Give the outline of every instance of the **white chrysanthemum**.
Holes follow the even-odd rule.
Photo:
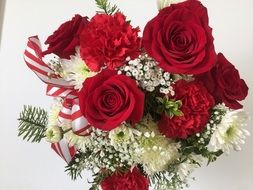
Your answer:
[[[62,107],[62,99],[60,98],[55,98],[52,105],[51,106],[49,113],[48,124],[49,127],[54,126],[58,126],[58,118],[60,111]]]
[[[63,70],[62,76],[66,81],[70,81],[70,83],[74,85],[75,89],[79,89],[78,90],[82,88],[82,85],[85,80],[86,79],[95,75],[95,73],[90,71],[86,64],[80,56],[80,51],[78,47],[77,50],[76,55],[72,56],[69,57],[71,58],[70,60],[66,59],[61,59],[61,66]]]
[[[185,161],[178,165],[177,169],[177,173],[180,179],[183,181],[197,168],[200,167],[198,164],[202,164],[204,159],[201,155],[197,155],[193,154],[194,155],[190,155],[188,159],[185,160]]]
[[[160,10],[171,5],[172,4],[176,4],[184,1],[186,0],[157,0],[158,11],[159,10]]]
[[[112,146],[116,147],[121,146],[124,144],[130,144],[135,140],[134,137],[134,133],[132,128],[128,127],[123,124],[118,127],[114,129],[109,132],[109,138]]]
[[[224,117],[223,117],[221,122],[217,127],[217,128],[211,138],[210,145],[211,148],[215,151],[221,150],[226,153],[229,154],[232,149],[236,150],[237,151],[241,150],[240,145],[245,143],[246,136],[248,136],[251,134],[244,128],[246,125],[247,120],[248,121],[249,117],[245,112],[244,110],[240,109],[241,110],[228,111]]]
[[[143,164],[145,172],[150,175],[151,175],[156,172],[163,171],[167,169],[169,164],[170,164],[177,159],[178,159],[179,155],[178,150],[179,146],[178,144],[162,135],[158,132],[156,123],[153,122],[152,119],[148,119],[145,121],[140,126],[136,127],[141,131],[143,135],[139,137],[139,149],[136,150],[136,161],[139,163]]]

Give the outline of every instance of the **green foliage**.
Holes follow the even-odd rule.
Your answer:
[[[94,181],[90,183],[92,183],[92,187],[88,190],[99,190],[99,187],[102,181],[109,176],[112,175],[111,173],[105,170],[106,171],[99,172],[93,175],[94,180],[92,180]]]
[[[119,10],[116,5],[110,5],[112,4],[107,1],[109,0],[95,0],[98,7],[99,8],[103,11],[101,12],[109,15],[115,14],[113,13],[119,12]]]
[[[174,164],[171,164],[167,171],[158,172],[154,173],[155,174],[149,177],[149,178],[154,187],[155,190],[168,190],[183,189],[187,184],[185,181],[181,180],[179,176],[177,174],[177,169],[179,162],[175,162]]]
[[[170,99],[166,96],[162,98],[160,97],[158,97],[156,98],[159,104],[158,109],[157,107],[157,112],[160,114],[164,113],[164,112],[171,118],[175,116],[183,116],[183,112],[180,109],[182,105],[182,101],[180,100],[174,100]]]
[[[151,93],[149,92],[147,92],[145,98],[145,115],[150,114],[154,121],[159,121],[161,118],[161,114],[164,113],[165,113],[171,118],[175,116],[182,116],[183,114],[183,113],[180,109],[182,105],[182,104],[181,100],[177,100],[169,99],[169,97],[165,96],[163,98],[161,97],[157,97],[157,95],[159,92],[160,91],[156,91]]]
[[[83,152],[78,151],[75,155],[75,156],[72,160],[66,167],[65,172],[68,172],[72,180],[76,180],[78,177],[82,178],[82,176],[81,174],[85,167],[85,160],[90,156],[92,152],[91,151],[87,149],[87,151]]]
[[[92,156],[92,151],[88,149],[86,150],[88,151],[82,152],[78,151],[75,156],[72,160],[66,167],[66,168],[65,172],[69,172],[68,173],[71,177],[72,180],[76,180],[78,177],[82,178],[81,172],[87,167],[86,163],[88,159]],[[93,181],[91,182],[92,186],[90,189],[91,190],[99,190],[99,186],[102,181],[108,176],[110,175],[109,171],[104,170],[106,171],[102,172],[100,172],[93,174]]]
[[[47,112],[43,109],[30,106],[24,106],[24,108],[20,115],[19,119],[18,136],[23,136],[23,139],[28,141],[35,142],[40,142],[45,136],[46,126],[47,128],[48,117]]]
[[[158,107],[158,105],[159,105],[157,100],[156,99],[156,91],[155,93],[147,92],[145,95],[145,110],[144,108],[145,114],[143,115],[147,115],[150,114],[151,116],[154,120],[154,121],[158,121],[160,118],[160,114],[158,114],[156,110],[154,109]]]
[[[223,154],[223,150],[215,151],[211,151],[208,149],[208,145],[210,141],[211,137],[213,133],[213,129],[221,122],[223,116],[225,115],[226,111],[218,108],[214,108],[211,112],[210,122],[207,125],[210,127],[206,127],[198,136],[194,135],[183,140],[180,140],[181,146],[181,153],[186,156],[187,156],[193,153],[198,155],[202,155],[204,157],[208,159],[208,164],[217,160],[217,158]]]

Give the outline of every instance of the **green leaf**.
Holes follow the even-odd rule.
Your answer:
[[[174,110],[174,115],[180,117],[178,116],[183,116],[183,112],[179,110],[175,111]]]
[[[162,98],[160,97],[156,97],[157,103],[158,101],[158,106],[156,106],[157,108],[156,112],[159,114],[163,113],[164,112],[169,116],[167,117],[173,118],[175,116],[183,116],[183,112],[180,109],[182,105],[182,104],[181,100],[175,100],[171,99],[171,100],[166,96]]]
[[[117,7],[116,5],[110,5],[112,4],[107,1],[109,0],[95,0],[98,7],[98,8],[102,10],[102,14],[103,13],[110,15],[114,14],[115,13],[120,11]]]
[[[164,104],[164,99],[160,97],[156,97],[157,101],[162,104]]]
[[[33,142],[40,142],[45,136],[45,132],[47,127],[48,117],[47,112],[43,109],[30,106],[24,106],[24,108],[20,115],[19,119],[18,136],[22,136],[24,140],[30,141]]]

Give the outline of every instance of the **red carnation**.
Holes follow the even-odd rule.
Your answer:
[[[68,21],[62,24],[52,35],[48,37],[45,43],[45,44],[49,44],[49,46],[47,50],[43,52],[43,55],[53,53],[59,56],[60,58],[64,58],[69,59],[70,55],[74,55],[76,46],[79,46],[79,37],[80,33],[85,26],[87,25],[88,21],[86,17],[83,17],[79,15],[75,15],[72,19],[71,21]]]
[[[81,56],[85,61],[89,68],[93,71],[98,71],[105,65],[110,69],[114,69],[121,66],[125,63],[127,58],[134,59],[138,57],[140,53],[141,40],[138,36],[139,28],[133,28],[126,20],[125,16],[121,13],[116,13],[115,15],[97,14],[93,17],[88,25],[82,32],[80,40],[81,40]]]
[[[117,75],[117,71],[109,70],[103,70],[102,72],[93,77],[86,79],[81,90],[78,95],[79,99],[80,108],[84,116],[86,117],[90,124],[97,128],[104,130],[111,130],[117,127],[124,121],[128,121],[134,124],[138,122],[142,119],[144,108],[144,94],[138,87],[134,80],[124,75]]]
[[[148,54],[156,60],[161,68],[170,73],[185,74],[198,74],[203,73],[211,69],[215,63],[216,59],[216,55],[213,43],[212,30],[208,24],[208,17],[207,10],[198,0],[189,0],[184,2],[172,5],[161,10],[158,15],[149,22],[144,29],[143,38],[143,44]]]
[[[238,70],[226,59],[222,53],[219,53],[217,57],[218,57],[217,62],[214,68],[210,71],[201,75],[197,76],[198,80],[203,82],[208,90],[214,97],[216,101],[216,103],[220,103],[224,102],[226,106],[230,107],[232,109],[239,109],[243,107],[238,101],[241,101],[245,99],[248,94],[248,88],[244,80],[240,78],[240,76]]]
[[[111,176],[106,178],[101,182],[101,186],[103,190],[148,190],[149,184],[149,182],[147,178],[143,175],[141,173],[138,168],[134,168],[133,171],[129,171],[122,175],[115,173]]]
[[[172,118],[168,117],[164,112],[161,119],[158,124],[160,132],[169,138],[179,138],[184,139],[191,135],[195,134],[202,131],[206,125],[209,119],[210,115],[209,111],[214,105],[214,100],[212,96],[208,92],[206,88],[197,81],[188,82],[181,80],[175,83],[175,95],[174,99],[182,101],[182,105],[181,110],[183,112],[183,116],[175,116]]]

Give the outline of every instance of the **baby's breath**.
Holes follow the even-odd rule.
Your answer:
[[[158,67],[158,63],[151,58],[146,55],[148,54],[141,54],[138,59],[131,61],[129,61],[127,65],[124,66],[119,69],[118,74],[124,74],[135,79],[140,87],[149,92],[153,92],[156,88],[159,88],[159,91],[164,94],[169,94],[173,95],[174,91],[172,87],[173,82],[173,78],[171,74],[167,72],[165,72],[162,68]]]

